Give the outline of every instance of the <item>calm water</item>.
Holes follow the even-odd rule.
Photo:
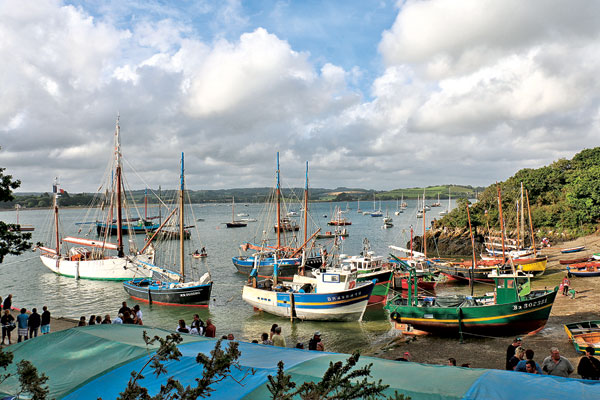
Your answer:
[[[246,277],[237,273],[230,258],[239,254],[239,245],[245,241],[259,240],[263,230],[273,232],[273,222],[265,222],[264,204],[236,204],[235,213],[247,213],[259,221],[249,223],[246,228],[228,229],[221,223],[231,220],[231,206],[227,204],[193,205],[193,217],[205,219],[197,222],[199,238],[194,234],[188,252],[205,245],[209,255],[208,259],[191,261],[194,274],[202,274],[209,268],[214,282],[213,299],[209,309],[199,308],[152,306],[141,303],[145,324],[174,330],[179,319],[191,321],[193,313],[199,313],[202,319],[211,318],[216,325],[218,336],[232,332],[238,339],[249,341],[260,338],[261,332],[268,332],[271,325],[275,322],[282,327],[289,346],[301,341],[306,343],[316,329],[320,331],[328,351],[348,352],[376,343],[383,343],[395,334],[384,310],[380,307],[369,308],[361,322],[306,322],[289,320],[257,312],[242,300],[241,293]],[[3,298],[12,292],[14,305],[27,308],[48,306],[53,315],[73,318],[108,313],[114,318],[123,301],[133,304],[119,282],[90,281],[58,276],[48,270],[40,261],[37,253],[29,252],[18,257],[7,256],[1,267],[0,294]],[[416,201],[407,201],[408,207],[403,214],[395,216],[396,201],[382,202],[382,209],[385,215],[387,208],[394,221],[394,228],[382,229],[382,219],[356,213],[357,203],[349,203],[350,210],[344,215],[353,222],[347,229],[351,235],[342,242],[342,253],[352,255],[361,252],[363,239],[368,238],[376,254],[387,255],[391,244],[403,246],[410,240],[410,226],[414,225],[415,235],[422,234],[423,221],[416,218]],[[20,210],[20,223],[34,225],[33,243],[40,242],[48,243],[52,230],[49,210]],[[84,233],[90,226],[74,224],[92,219],[85,210],[65,209],[60,211],[64,234],[77,235],[80,228]],[[347,203],[318,203],[309,205],[312,218],[308,228],[319,226],[323,231],[334,230],[326,224],[336,205],[346,210]],[[16,222],[16,213],[0,211],[0,219],[6,222]],[[427,226],[448,203],[442,202],[444,207],[434,208],[427,215]],[[464,290],[464,286],[458,287],[445,285],[438,292]],[[361,210],[372,210],[373,202],[361,202]],[[288,209],[300,211],[300,204],[291,204]],[[479,292],[489,290],[489,287],[478,287]],[[326,240],[319,240],[324,244],[331,244]]]

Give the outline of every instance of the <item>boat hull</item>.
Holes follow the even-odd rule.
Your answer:
[[[564,325],[565,330],[569,339],[573,344],[576,351],[579,353],[585,354],[586,347],[595,347],[596,352],[600,351],[600,320],[595,320],[593,321],[586,321],[573,323]]]
[[[142,225],[141,224],[128,226],[126,225],[123,226],[123,232],[129,231],[135,234],[145,234],[149,232],[152,232],[159,228],[160,225],[156,224],[146,224]],[[112,224],[107,226],[105,223],[96,223],[96,231],[98,235],[104,235],[107,230],[109,236],[114,236],[118,234],[118,228],[116,224]]]
[[[242,294],[242,299],[257,309],[268,313],[287,318],[293,317],[303,320],[330,321],[355,321],[359,319],[364,311],[374,286],[373,282],[368,282],[351,289],[335,293],[300,293],[278,292],[260,288],[254,288],[248,285],[244,286]]]
[[[128,280],[137,277],[147,277],[151,276],[152,272],[139,266],[127,259],[115,257],[96,260],[85,260],[75,261],[52,255],[41,254],[40,258],[43,264],[53,272],[60,275],[70,277],[95,280]],[[154,257],[150,255],[137,255],[136,259],[143,262],[151,263]]]
[[[567,270],[570,275],[577,277],[591,277],[600,276],[600,263],[596,261],[595,262],[591,262],[575,264],[567,266]]]
[[[123,282],[123,285],[126,292],[134,299],[148,303],[162,305],[179,306],[202,307],[208,307],[212,288],[212,282],[207,284],[179,287],[171,287],[171,284],[153,280],[141,278]]]
[[[280,264],[279,263],[278,277],[290,278],[297,274],[302,262],[300,257],[296,258],[279,260]],[[245,275],[249,275],[254,267],[254,259],[250,256],[243,256],[239,257],[233,257],[232,261],[237,270],[237,272]],[[272,277],[274,270],[274,258],[267,258],[261,260],[258,267],[258,276],[266,278]],[[305,268],[309,270],[320,267],[322,264],[322,257],[308,257],[305,264]]]
[[[393,271],[389,270],[385,270],[383,271],[374,272],[368,273],[359,273],[357,279],[358,282],[363,282],[372,281],[375,285],[371,294],[368,301],[368,305],[375,304],[385,304],[386,302],[389,289],[391,282]]]
[[[491,272],[496,271],[497,268],[492,266],[477,267],[471,271],[471,268],[450,265],[438,264],[437,263],[436,267],[441,273],[451,278],[455,279],[468,281],[471,279],[478,282],[493,282],[493,279],[489,278],[488,276]]]
[[[420,307],[388,304],[392,319],[397,322],[410,324],[416,329],[444,336],[454,336],[463,333],[467,333],[496,336],[503,335],[507,336],[522,333],[532,332],[545,326],[557,293],[556,291],[551,291],[527,300],[504,304],[498,304],[475,306],[453,307],[434,307],[430,306]]]

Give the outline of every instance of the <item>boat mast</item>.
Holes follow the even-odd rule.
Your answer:
[[[426,237],[426,219],[425,200],[425,195],[424,193],[423,200],[423,206],[422,210],[423,216],[422,215],[423,221],[423,241],[424,255],[425,259],[427,258],[427,254]]]
[[[502,209],[501,195],[501,191],[500,187],[496,182],[497,186],[498,198],[499,212],[500,224],[501,236],[502,246],[503,262],[507,261],[506,260],[505,247],[505,242],[504,227]]]
[[[121,191],[122,185],[121,154],[120,143],[120,136],[119,115],[117,119],[115,135],[115,146],[116,168],[115,179],[116,177],[117,203],[117,247],[118,257],[124,257],[123,243],[122,226],[122,195]]]
[[[304,240],[303,257],[301,267],[300,276],[304,276],[305,272],[306,254],[305,248],[307,241],[307,226],[308,204],[308,161],[306,161],[305,185],[304,198]]]
[[[59,229],[59,223],[58,212],[59,214],[58,205],[58,191],[59,193],[58,184],[58,179],[56,176],[54,186],[54,219],[55,231],[56,249],[56,253],[57,257],[60,257],[60,250]]]
[[[181,156],[181,166],[180,183],[179,206],[179,225],[180,247],[180,282],[185,282],[184,271],[185,258],[184,249],[184,154],[182,151]]]
[[[277,152],[277,158],[276,181],[276,200],[277,212],[276,210],[277,216],[277,249],[280,249],[281,245],[281,239],[280,241],[281,233],[281,223],[280,200],[280,181],[279,152]]]
[[[519,246],[521,249],[525,247],[525,229],[524,220],[525,222],[524,215],[524,197],[523,182],[521,182],[521,201],[520,206],[521,204],[520,225],[520,237],[523,242],[523,244],[521,247],[521,243],[519,240]]]
[[[526,196],[528,212],[529,219],[530,225],[531,239],[531,243],[534,254],[534,256],[537,256],[537,251],[534,238],[534,234],[532,220],[531,212],[528,195],[528,191],[526,191]]]
[[[232,196],[232,222],[233,224],[235,222],[234,209],[235,200],[234,202],[234,196]]]
[[[476,266],[476,260],[475,245],[470,216],[469,206],[468,204],[466,205],[468,220],[470,236],[472,247],[472,257],[473,255],[471,270],[471,275],[469,280],[469,284],[471,293],[471,296],[473,296],[473,273]]]
[[[144,219],[146,222],[147,218],[147,188],[145,188],[144,201],[144,212],[145,216]]]

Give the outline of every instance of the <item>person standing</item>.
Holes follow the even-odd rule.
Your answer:
[[[509,366],[510,370],[515,370],[516,366],[520,363],[518,362],[524,361],[525,357],[525,350],[523,347],[519,346],[520,347],[517,347],[515,351],[515,355],[509,360]]]
[[[143,325],[143,321],[142,320],[143,314],[139,306],[137,304],[133,307],[134,319],[135,324],[142,325]]]
[[[123,314],[119,313],[117,317],[112,321],[112,324],[123,324]]]
[[[31,314],[28,319],[29,338],[37,337],[38,333],[38,330],[41,324],[41,318],[39,314],[37,313],[37,309],[33,308]]]
[[[125,311],[129,312],[131,311],[129,307],[128,308],[126,301],[122,302],[122,307],[118,310],[118,314],[125,314]]]
[[[206,322],[205,337],[210,337],[214,338],[216,335],[216,329],[215,325],[212,324],[212,320],[208,318]]]
[[[3,303],[3,310],[10,310],[12,306],[12,294],[9,294],[6,298]]]
[[[538,374],[542,374],[542,372],[541,368],[537,362],[533,361],[534,353],[535,352],[531,349],[527,349],[525,352],[525,360],[521,360],[517,365],[514,370],[520,372],[529,372],[527,371],[526,370],[526,365],[529,361],[533,362]]]
[[[6,344],[5,343],[5,337],[8,337],[8,344],[11,345],[11,333],[13,329],[14,331],[15,325],[15,318],[11,315],[10,310],[6,309],[8,310],[4,310],[2,317],[0,318],[0,322],[2,326],[2,345]]]
[[[324,351],[324,347],[322,343],[320,331],[317,331],[309,341],[308,348],[309,350],[320,351]]]
[[[564,357],[560,356],[559,348],[553,347],[551,350],[551,355],[545,358],[542,364],[542,369],[546,374],[555,376],[568,377],[574,370],[574,368],[570,361]]]
[[[522,340],[520,337],[518,337],[514,339],[513,343],[508,346],[506,354],[506,370],[512,370],[512,369],[509,364],[510,361],[515,354],[515,351],[517,347],[521,346]]]
[[[577,372],[583,379],[592,380],[600,380],[600,361],[594,357],[595,352],[595,348],[589,345],[585,350],[585,355],[580,360],[578,365]]]
[[[280,326],[277,326],[274,331],[274,334],[272,338],[273,344],[274,346],[281,347],[286,347],[286,344],[285,337],[280,334],[282,330]]]
[[[78,327],[83,327],[87,326],[86,319],[86,317],[85,316],[81,316],[78,324]]]
[[[204,332],[204,324],[202,320],[200,318],[198,314],[194,314],[192,323],[191,324],[191,332],[194,334],[200,335],[202,336]]]
[[[523,372],[535,374],[540,374],[539,370],[539,366],[535,361],[531,360],[527,360],[525,364],[525,371]]]
[[[41,315],[41,334],[45,335],[49,333],[50,331],[51,313],[48,311],[47,306],[43,306],[42,311],[43,309],[43,313]]]
[[[102,324],[112,324],[112,322],[109,314],[106,314],[104,318],[101,323]]]
[[[271,341],[269,338],[269,334],[265,332],[261,334],[261,343],[265,345],[273,345],[272,339]]]
[[[20,313],[17,317],[18,342],[21,342],[23,337],[25,339],[23,340],[28,340],[28,320],[29,316],[26,313],[26,308],[21,308]]]
[[[568,276],[565,276],[563,279],[562,283],[563,285],[563,290],[562,294],[566,296],[567,295],[568,295],[570,283]]]

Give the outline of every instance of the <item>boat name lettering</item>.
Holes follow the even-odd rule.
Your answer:
[[[546,304],[548,299],[544,298],[539,300],[521,304],[517,305],[513,305],[513,311],[525,309],[527,309],[539,306],[539,305]]]
[[[338,296],[327,297],[327,301],[335,301],[347,299],[355,297],[361,293],[353,292],[355,293]]]
[[[181,292],[180,297],[185,297],[199,294],[202,292],[200,291],[193,291],[195,292],[182,293]]]

